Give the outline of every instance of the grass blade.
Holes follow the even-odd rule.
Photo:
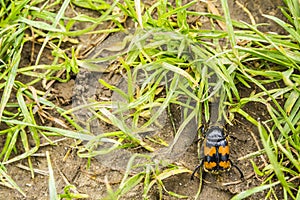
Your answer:
[[[262,127],[261,123],[258,123],[258,128],[260,135],[262,143],[267,154],[274,171],[279,181],[286,191],[290,194],[292,198],[295,198],[292,192],[289,187],[288,183],[287,183],[283,172],[281,169],[281,165],[278,163],[277,158],[271,147],[272,146],[277,145],[275,144],[270,144],[270,139],[268,134],[266,130]],[[270,134],[272,134],[271,132]]]
[[[20,60],[21,59],[22,45],[14,54],[12,60],[12,62],[8,68],[10,68],[9,74],[5,86],[1,99],[0,106],[0,123],[1,121],[3,112],[8,101],[11,95],[12,87],[13,89],[15,79],[17,74],[17,70],[19,66]],[[17,40],[15,45],[18,46],[21,42],[23,38],[23,34],[19,34],[21,35],[15,40]]]
[[[53,170],[51,162],[50,155],[48,151],[46,151],[46,155],[48,167],[49,174],[49,178],[48,182],[49,186],[49,196],[50,200],[58,200],[57,192],[56,190],[55,179]]]
[[[276,185],[280,184],[280,181],[276,181],[278,182],[270,183],[272,184],[263,185],[256,187],[250,189],[242,192],[234,196],[231,200],[239,200],[244,199],[254,194],[271,188],[272,187],[276,186]]]
[[[19,192],[26,198],[26,194],[24,192],[13,180],[2,168],[1,166],[0,168],[0,172],[1,176],[3,176],[10,185]]]

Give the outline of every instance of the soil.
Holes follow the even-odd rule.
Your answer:
[[[83,146],[72,139],[65,139],[62,141],[58,141],[56,145],[47,145],[44,139],[45,144],[31,159],[34,168],[42,170],[32,178],[30,172],[21,168],[29,164],[26,159],[17,163],[13,163],[6,166],[7,171],[26,194],[24,198],[19,192],[0,185],[0,197],[5,197],[5,199],[49,199],[48,192],[48,167],[46,159],[45,152],[48,151],[50,155],[55,177],[57,192],[64,193],[64,186],[70,184],[75,185],[77,189],[73,193],[89,194],[89,199],[101,199],[106,195],[107,187],[107,182],[115,189],[123,178],[124,169],[126,162],[110,159],[114,162],[108,163],[100,162],[100,158],[93,158],[89,167],[87,159],[80,158],[77,154],[78,147]],[[246,155],[256,151],[262,146],[259,142],[259,135],[257,129],[245,119],[242,116],[236,115],[233,122],[234,126],[226,126],[227,133],[230,137],[231,155],[231,160],[243,171],[246,180],[241,182],[238,171],[233,168],[227,173],[224,173],[218,176],[205,173],[204,180],[201,194],[199,199],[212,199],[225,200],[230,199],[233,195],[245,190],[261,184],[262,180],[254,175],[253,168],[249,159],[242,159]],[[74,89],[87,96],[95,94],[94,99],[105,98],[110,98],[113,94],[97,85],[98,81],[98,74],[82,71],[77,75],[82,78],[71,77],[70,81],[66,83],[61,83],[57,82],[52,86],[53,102],[63,108],[70,109],[74,100]],[[249,10],[257,23],[269,23],[271,26],[262,26],[260,30],[285,33],[272,22],[261,16],[265,14],[282,17],[282,15],[278,7],[284,4],[279,0],[274,1],[268,0],[263,1],[257,0],[240,0],[239,3],[236,1],[229,1],[230,8],[232,17],[237,20],[242,20],[250,23],[249,15],[237,4],[241,4]],[[188,196],[188,199],[193,199],[198,190],[199,182],[198,178],[192,181],[190,180],[191,174],[186,173],[176,175],[164,180],[166,189],[175,193]],[[198,164],[197,145],[195,142],[189,142],[190,144],[176,161],[180,165],[185,167],[193,171]],[[248,103],[244,109],[253,117],[265,120],[267,115],[264,107],[258,103]],[[23,59],[21,65],[25,66],[34,61],[29,56],[32,52],[31,43],[27,43],[22,54]],[[142,188],[140,184],[121,199],[142,199]],[[246,96],[258,88],[246,88],[242,85],[237,85],[242,96]],[[93,38],[88,38],[85,36],[79,39],[85,49],[94,42]],[[113,128],[104,123],[95,122],[92,126],[104,130],[113,130]],[[51,63],[51,53],[46,51],[41,62],[46,64]],[[150,193],[149,199],[159,199],[158,191],[154,187]],[[262,157],[258,157],[252,160],[260,167],[264,162]],[[40,122],[42,125],[53,126],[60,126],[50,121]],[[169,200],[178,198],[173,197],[164,192],[162,199]],[[171,133],[170,123],[166,123],[164,130],[169,134]],[[261,199],[264,195],[259,193],[248,199]],[[202,4],[197,7],[195,6],[191,9],[206,9],[205,5]],[[91,86],[91,83],[96,83],[92,87],[95,89],[91,92],[85,85]],[[221,10],[221,6],[218,2],[214,2],[217,9]],[[5,137],[1,136],[0,140],[0,144],[4,144]],[[59,114],[54,111],[50,114],[59,118]],[[36,56],[38,51],[38,46],[37,44],[33,54]],[[115,81],[121,80],[121,76],[115,75]],[[28,77],[19,77],[20,80],[27,80]],[[36,85],[37,88],[42,88],[42,85]],[[83,80],[89,80],[89,82],[80,82]],[[80,103],[80,99],[78,99],[77,105]],[[83,8],[79,11],[85,12]],[[78,89],[78,85],[83,86]]]

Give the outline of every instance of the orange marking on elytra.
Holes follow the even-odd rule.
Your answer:
[[[229,169],[231,167],[230,162],[231,161],[221,161],[220,163],[219,161],[219,166],[224,168],[225,169]]]
[[[214,162],[204,162],[204,168],[208,170],[213,169],[217,164]]]
[[[224,147],[222,146],[219,147],[219,153],[222,155],[228,154],[229,156],[229,150],[230,152],[229,147],[228,145]]]
[[[216,147],[210,147],[210,148],[206,146],[204,146],[204,155],[207,156],[214,156],[212,155],[216,154]]]

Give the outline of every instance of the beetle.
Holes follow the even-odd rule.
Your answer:
[[[211,126],[206,132],[204,135],[204,139],[202,145],[203,156],[201,159],[200,163],[195,169],[192,174],[191,179],[193,180],[195,173],[203,166],[204,171],[207,172],[214,174],[217,174],[228,171],[233,167],[234,167],[239,171],[241,179],[245,178],[241,170],[235,165],[233,163],[229,158],[230,152],[229,144],[227,136],[224,134],[224,130],[218,126]]]

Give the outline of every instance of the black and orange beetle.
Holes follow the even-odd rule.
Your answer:
[[[203,154],[204,154],[202,158],[201,159],[200,164],[197,166],[192,174],[191,179],[193,180],[195,173],[203,166],[205,172],[208,172],[214,174],[218,174],[222,172],[229,171],[231,168],[231,166],[235,167],[239,172],[242,180],[244,176],[242,172],[236,165],[235,166],[229,158],[230,152],[228,139],[224,133],[224,130],[217,126],[211,126],[204,135],[204,139],[202,145]]]

